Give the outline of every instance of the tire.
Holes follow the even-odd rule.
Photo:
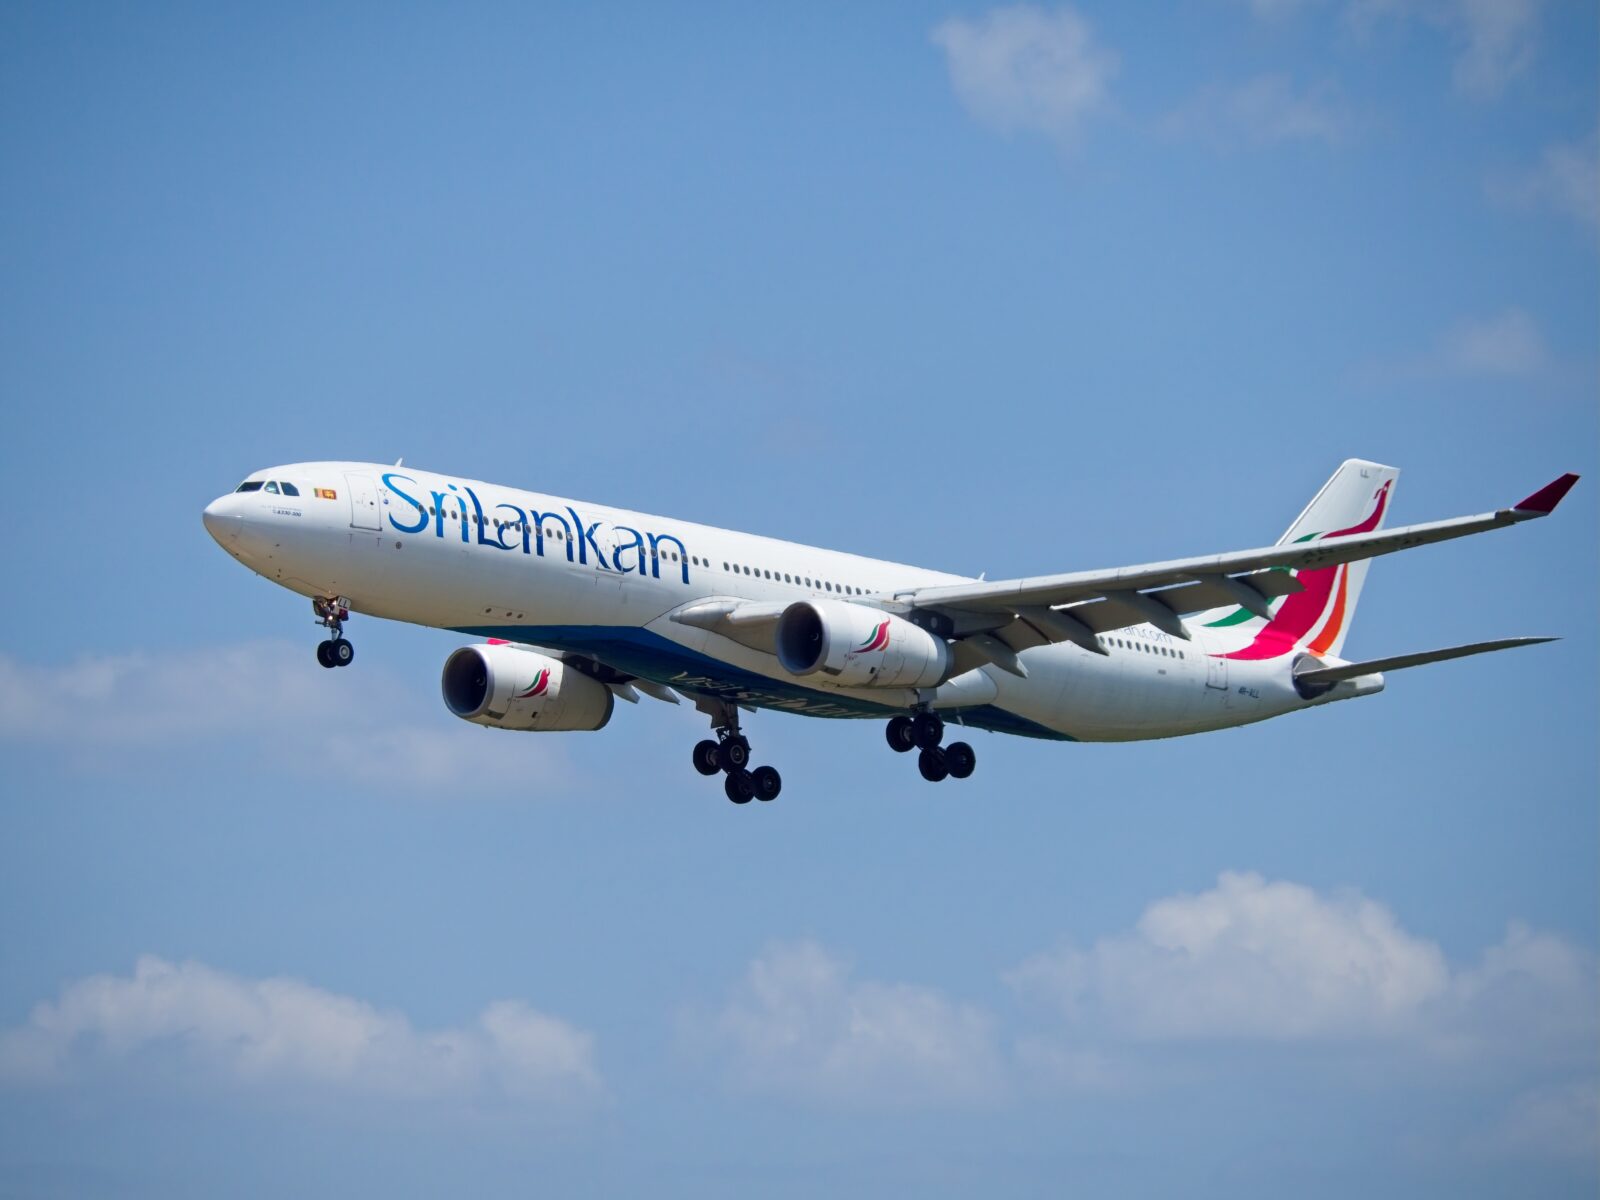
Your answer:
[[[730,801],[736,804],[746,804],[754,797],[754,787],[750,772],[740,770],[729,773],[725,780],[725,793]]]
[[[935,747],[923,749],[919,755],[919,770],[925,780],[936,783],[944,780],[950,774],[944,752]]]
[[[772,766],[760,766],[750,773],[752,781],[755,798],[766,803],[774,799],[780,794],[782,785],[780,773]]]
[[[721,769],[718,756],[719,746],[714,740],[705,739],[696,744],[693,751],[693,761],[696,770],[704,776],[711,776],[717,774]]]
[[[730,773],[743,771],[749,765],[750,755],[750,747],[748,741],[741,736],[734,736],[723,741],[719,748],[719,761],[722,768]]]
[[[914,742],[917,747],[924,750],[936,748],[942,740],[944,729],[944,724],[941,718],[930,712],[919,712],[912,719],[912,729]]]
[[[951,777],[957,779],[967,779],[975,770],[975,753],[969,744],[959,741],[949,744],[943,751],[945,762]]]
[[[325,668],[332,668],[337,665],[333,658],[333,645],[331,641],[326,640],[318,644],[316,651],[316,657],[319,664]]]
[[[341,667],[348,666],[353,660],[354,655],[353,644],[345,639],[332,640],[330,654],[334,666]]]
[[[905,753],[914,748],[913,723],[910,717],[901,715],[890,719],[885,730],[886,739],[891,749],[898,753]]]

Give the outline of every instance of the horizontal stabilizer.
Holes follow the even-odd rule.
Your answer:
[[[1349,664],[1296,670],[1294,677],[1297,684],[1330,684],[1379,672],[1391,671],[1494,651],[1549,642],[1559,640],[1551,637],[1522,637],[1496,640]],[[1307,658],[1306,663],[1315,663],[1315,659]]]

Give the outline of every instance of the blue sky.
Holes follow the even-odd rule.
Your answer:
[[[1389,1195],[1593,1194],[1597,1178],[1596,482],[1600,203],[1595,7],[1533,0],[1212,0],[1195,4],[996,8],[980,5],[288,7],[9,5],[0,16],[0,356],[9,616],[0,646],[0,1195],[670,1194]],[[356,620],[357,667],[322,672],[305,603],[243,572],[204,535],[199,508],[254,468],[292,460],[399,458],[416,465],[990,577],[1112,565],[1270,542],[1345,456],[1401,465],[1397,520],[1423,520],[1504,506],[1567,469],[1589,475],[1553,520],[1375,563],[1346,653],[1367,657],[1510,634],[1561,634],[1562,644],[1396,675],[1383,696],[1230,733],[1142,746],[1050,745],[983,735],[973,781],[931,788],[883,745],[880,726],[761,715],[748,732],[786,779],[780,803],[737,810],[689,766],[700,718],[648,701],[596,735],[516,739],[456,722],[435,691],[453,635]]]

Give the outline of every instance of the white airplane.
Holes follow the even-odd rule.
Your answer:
[[[776,798],[782,779],[770,765],[752,769],[740,711],[775,709],[819,717],[883,719],[894,751],[918,750],[921,775],[931,781],[970,776],[976,756],[967,741],[943,742],[947,719],[965,727],[1058,740],[1129,741],[1211,731],[1381,691],[1386,671],[1553,639],[1513,638],[1356,663],[1339,658],[1372,557],[1519,523],[1551,513],[1578,478],[1570,472],[1506,510],[1383,531],[1399,471],[1373,462],[1345,461],[1274,546],[1167,562],[1000,581],[984,581],[426,471],[354,462],[307,462],[260,471],[204,508],[204,525],[219,544],[252,571],[310,600],[329,636],[316,650],[323,667],[346,666],[354,656],[342,625],[352,611],[485,638],[448,656],[441,680],[444,703],[456,716],[491,728],[522,731],[597,730],[609,723],[616,698],[688,699],[709,717],[716,736],[695,746],[692,762],[702,775],[723,774],[726,796],[736,803]]]

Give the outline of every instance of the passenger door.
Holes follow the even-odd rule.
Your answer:
[[[358,529],[379,531],[381,527],[377,487],[371,476],[351,473],[345,475],[351,504],[351,527]]]

